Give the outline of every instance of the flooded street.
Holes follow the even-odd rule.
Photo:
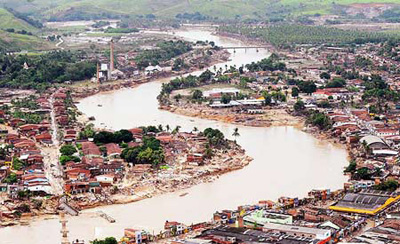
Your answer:
[[[241,170],[224,175],[212,183],[206,183],[184,190],[188,195],[180,197],[183,191],[159,196],[135,203],[102,207],[84,211],[77,217],[67,217],[70,240],[78,238],[88,240],[109,236],[122,237],[124,228],[142,228],[159,233],[166,220],[182,222],[188,224],[209,220],[215,210],[231,209],[243,204],[249,204],[268,199],[275,200],[280,196],[303,197],[312,189],[323,188],[337,189],[342,187],[346,179],[343,175],[343,167],[347,165],[347,155],[345,149],[316,139],[312,136],[292,127],[255,128],[232,125],[203,119],[186,117],[158,109],[158,103],[156,98],[160,91],[162,82],[166,82],[171,79],[167,79],[148,83],[132,89],[126,89],[92,96],[82,100],[77,106],[85,115],[96,117],[95,126],[114,129],[129,128],[145,125],[169,125],[172,129],[179,124],[185,130],[189,131],[196,127],[202,130],[208,127],[218,128],[230,139],[234,129],[238,126],[240,135],[236,140],[254,160],[250,165]],[[17,226],[0,229],[0,239],[2,244],[20,243],[41,244],[50,244],[59,243],[61,239],[60,224],[57,218],[48,220],[41,219],[33,222],[28,226]],[[243,46],[240,41],[213,36],[209,31],[176,32],[175,34],[192,40],[206,40],[213,41],[220,46]],[[258,50],[232,50],[232,60],[226,64],[240,66],[269,56],[268,50]],[[112,224],[94,215],[99,209],[116,219],[116,223]],[[225,68],[225,62],[216,66]]]

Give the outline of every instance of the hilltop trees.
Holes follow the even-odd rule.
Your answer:
[[[286,69],[286,64],[282,62],[279,62],[279,58],[276,54],[272,54],[269,58],[263,59],[261,61],[257,62],[252,62],[251,64],[247,64],[245,67],[251,72],[260,71],[274,71],[278,70],[282,71]]]
[[[165,41],[157,44],[158,49],[146,50],[137,55],[135,59],[137,63],[139,69],[143,69],[150,65],[156,65],[160,62],[169,60],[175,57],[190,51],[193,49],[190,43],[182,41]]]
[[[276,46],[284,47],[288,47],[294,44],[353,44],[375,43],[380,42],[394,38],[399,38],[398,34],[391,33],[344,30],[336,28],[321,26],[313,26],[294,24],[284,24],[280,25],[271,25],[264,27],[260,27],[254,28],[246,26],[226,25],[219,27],[219,31],[239,34],[254,38],[260,38]]]
[[[17,88],[28,88],[41,90],[46,88],[55,83],[67,81],[77,81],[91,78],[96,71],[96,63],[89,61],[81,61],[84,53],[65,51],[52,51],[54,52],[45,53],[37,56],[11,55],[0,54],[0,73],[2,77],[0,81],[0,87]],[[28,69],[24,68],[25,62],[29,67]]]

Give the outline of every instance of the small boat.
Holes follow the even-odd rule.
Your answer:
[[[100,104],[96,105],[99,107],[102,107],[102,105]]]
[[[88,118],[90,121],[94,121],[96,119],[94,118],[96,117],[92,116]]]
[[[187,195],[188,195],[187,191],[186,193],[183,193],[178,196],[183,197]]]

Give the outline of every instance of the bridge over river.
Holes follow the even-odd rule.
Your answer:
[[[267,49],[270,47],[264,46],[234,46],[232,47],[229,46],[225,47],[220,47],[220,48],[229,50],[244,49],[244,50],[249,49]]]

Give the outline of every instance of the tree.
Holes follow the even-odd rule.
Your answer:
[[[344,172],[349,173],[353,173],[355,172],[357,167],[357,164],[353,159],[349,164],[344,171]]]
[[[210,148],[210,144],[206,144],[206,148],[204,152],[204,157],[210,159],[213,155],[213,151],[211,147]]]
[[[65,144],[67,145],[63,145],[60,149],[60,152],[61,154],[66,156],[70,156],[77,152],[76,147],[71,144]]]
[[[271,95],[275,100],[276,101],[286,102],[286,98],[285,94],[280,91],[273,91]]]
[[[102,131],[97,133],[94,135],[94,142],[97,143],[104,144],[112,142],[114,142],[114,133],[106,131]]]
[[[113,237],[108,237],[103,240],[97,240],[97,239],[91,242],[91,244],[118,244],[118,241]]]
[[[180,99],[182,99],[182,95],[180,94],[178,94],[174,96],[175,101],[178,102],[179,102]]]
[[[96,66],[95,62],[89,61],[81,61],[86,57],[82,52],[58,51],[54,51],[52,52],[48,52],[38,56],[14,55],[5,56],[4,54],[0,54],[0,58],[2,61],[2,70],[3,68],[2,78],[0,82],[0,87],[22,88],[45,89],[51,86],[52,83],[61,82],[72,80],[73,81],[91,78],[96,71]],[[26,70],[23,65],[26,61],[33,68]],[[29,34],[25,31],[22,32]]]
[[[12,165],[14,170],[20,170],[25,167],[26,167],[26,163],[18,158],[19,157],[13,157],[13,160]]]
[[[204,83],[208,81],[210,81],[214,74],[215,73],[213,73],[209,70],[204,71],[202,74],[200,74],[198,78],[199,82]]]
[[[17,179],[17,175],[14,173],[9,173],[11,174],[7,176],[3,181],[3,183],[10,184],[16,183],[18,181]]]
[[[300,81],[298,82],[297,83],[297,84],[300,90],[301,91],[307,94],[310,94],[316,91],[316,86],[314,82],[310,81]]]
[[[300,88],[294,87],[293,86],[291,94],[293,98],[294,97],[298,97],[299,95],[299,89]]]
[[[130,163],[136,164],[137,162],[137,157],[141,151],[142,149],[141,147],[137,146],[138,147],[133,147],[124,149],[121,154],[121,158],[122,158],[126,161]]]
[[[71,156],[64,155],[60,156],[60,160],[59,158],[61,164],[64,165],[68,162],[72,161],[75,162],[79,162],[81,161],[79,157],[75,156]]]
[[[148,147],[154,150],[157,150],[161,148],[161,144],[160,140],[159,140],[152,136],[148,137],[149,136],[145,136],[144,138],[143,136],[143,147],[147,148]]]
[[[327,115],[324,114],[319,112],[313,112],[309,114],[306,121],[308,124],[312,124],[313,126],[317,126],[319,129],[324,130],[331,128],[332,124],[332,122]]]
[[[223,93],[221,97],[221,101],[223,104],[227,104],[230,103],[231,99],[232,99],[230,95],[226,93],[225,93],[224,94]]]
[[[346,81],[342,78],[334,78],[334,79],[326,84],[326,87],[329,88],[340,88],[345,86],[346,85]]]
[[[161,132],[158,127],[152,125],[145,127],[141,127],[143,131],[144,134],[151,133],[156,133]]]
[[[192,99],[197,100],[201,99],[203,96],[203,94],[201,90],[197,89],[193,91],[192,95]]]
[[[179,126],[176,126],[174,130],[173,129],[172,133],[175,134],[179,133],[181,126],[177,125]]]
[[[374,187],[376,190],[387,191],[393,192],[394,191],[399,187],[399,185],[398,181],[394,180],[388,180],[379,184]]]
[[[159,140],[154,137],[143,137],[143,146],[138,146],[131,148],[126,148],[122,151],[121,156],[125,160],[130,163],[137,164],[152,164],[154,167],[164,162],[164,153]]]
[[[95,134],[94,127],[95,126],[91,123],[87,125],[86,125],[84,130],[79,133],[79,138],[82,139],[93,138]]]
[[[221,131],[217,129],[208,128],[203,131],[203,135],[208,138],[209,144],[213,146],[223,146],[226,144],[224,135]]]
[[[304,102],[299,99],[294,105],[294,110],[297,112],[303,111],[305,108]]]
[[[267,92],[269,91],[262,91],[262,95],[264,98],[264,105],[270,105],[272,101],[272,96]]]
[[[178,59],[175,59],[172,69],[172,70],[176,71],[180,71],[183,68],[185,68],[189,66],[185,64],[183,59],[179,58],[176,58]]]
[[[371,178],[371,173],[370,173],[368,168],[364,167],[363,167],[359,169],[355,172],[354,177],[355,179],[360,180],[358,179],[366,180],[370,180]]]
[[[123,130],[116,131],[113,136],[114,137],[113,140],[115,143],[119,143],[126,142],[124,143],[130,142],[134,140],[133,135],[129,130],[121,129]]]
[[[331,77],[331,75],[330,74],[326,72],[322,72],[320,75],[320,78],[323,79],[329,80]]]
[[[235,128],[233,134],[231,135],[235,137],[235,144],[236,142],[236,138],[240,136],[239,131],[239,129],[237,128]]]

